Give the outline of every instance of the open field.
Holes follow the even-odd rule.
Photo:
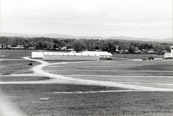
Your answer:
[[[45,63],[40,60],[37,60],[41,62],[32,61],[34,65],[30,66],[27,64],[31,61],[17,57],[11,59],[11,57],[7,57],[6,59],[2,58],[3,60],[0,59],[0,81],[3,82],[12,81],[9,83],[0,84],[0,88],[4,94],[12,100],[19,107],[21,111],[25,113],[29,116],[172,116],[173,112],[173,92],[163,91],[143,91],[117,87],[111,85],[109,86],[100,85],[105,82],[118,83],[126,85],[137,85],[140,87],[151,87],[158,88],[173,89],[173,60],[165,60],[143,61],[121,60],[85,62],[82,61],[78,62],[69,62],[65,63],[57,62],[47,62],[47,66],[40,63]],[[20,52],[17,50],[12,52],[8,52],[9,56],[17,56]],[[53,83],[50,83],[49,78],[53,78],[51,76],[59,77],[59,75],[63,75],[58,78],[51,79]],[[96,85],[89,85],[93,81],[99,83],[100,86]],[[77,80],[88,81],[87,85]],[[43,75],[41,76],[36,72],[42,71]],[[65,80],[67,76],[74,80]],[[33,84],[32,81],[37,82],[35,81],[41,82],[38,84]],[[18,83],[24,81],[31,82],[29,83]],[[43,76],[45,74],[50,74],[50,76]],[[63,77],[64,79],[61,83],[59,82]],[[43,71],[39,66],[43,66]],[[68,84],[62,83],[67,81]],[[26,56],[23,53],[22,57]],[[13,81],[17,83],[13,83],[12,83]]]
[[[118,90],[121,88],[110,88],[94,86],[74,85],[69,85],[71,84],[66,85],[62,84],[56,85],[51,85],[47,84],[45,85],[39,84],[41,85],[0,85],[0,88],[15,102],[16,102],[22,111],[28,114],[28,116],[135,116],[171,116],[173,112],[173,93],[167,92],[120,92],[98,93],[72,93],[78,91],[82,92],[87,91],[111,90],[113,89]],[[62,93],[64,92],[73,92],[71,93]]]
[[[75,62],[71,63],[54,65],[50,65],[46,67],[44,67],[44,70],[51,73],[64,75],[68,77],[72,77],[78,79],[82,79],[98,81],[114,82],[118,82],[124,84],[137,85],[149,87],[164,88],[169,88],[173,89],[173,60],[165,60],[161,59],[163,60],[145,61],[140,61],[124,60],[112,61],[82,62],[75,63]]]
[[[101,75],[124,76],[173,76],[173,65],[172,60],[165,60],[147,61],[138,61],[124,60],[122,61],[105,61],[87,62],[76,62],[64,64],[50,65],[46,67],[44,67],[44,70],[51,71],[49,72],[59,74],[66,75],[82,75],[82,79],[83,77],[83,75]]]

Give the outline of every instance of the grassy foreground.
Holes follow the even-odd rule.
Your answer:
[[[87,93],[75,94],[71,93],[69,94],[59,93],[57,94],[53,92],[86,91],[112,90],[120,90],[120,88],[111,88],[96,86],[74,85],[59,84],[59,85],[52,84],[38,85],[34,85],[0,85],[1,90],[16,103],[20,107],[21,111],[25,112],[29,116],[172,116],[173,110],[173,93],[165,92],[134,92],[100,93]]]

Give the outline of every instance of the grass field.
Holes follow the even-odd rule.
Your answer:
[[[112,60],[114,61],[105,61],[91,62],[87,62],[71,63],[54,65],[50,65],[44,68],[44,70],[52,73],[59,74],[72,77],[78,79],[94,80],[99,81],[106,81],[123,83],[128,84],[145,86],[154,87],[165,88],[169,88],[173,89],[173,61],[171,60],[164,60],[144,61],[120,60],[116,61]]]
[[[43,69],[51,72],[64,75],[105,75],[124,76],[142,76],[140,75],[147,76],[157,76],[155,75],[162,76],[173,76],[173,65],[172,60],[165,60],[147,61],[136,61],[136,62],[128,60],[125,60],[121,61],[104,61],[90,62],[72,63],[63,64],[53,65],[48,66]],[[83,76],[82,77],[83,79]]]
[[[159,92],[135,91],[122,88],[91,85],[73,84],[43,84],[33,84],[0,84],[0,88],[4,94],[12,100],[21,110],[29,116],[172,116],[173,112],[173,92]],[[158,85],[158,87],[168,88],[173,88],[173,77],[173,67],[173,61],[171,60],[138,61],[126,60],[118,60],[106,61],[102,61],[86,62],[75,62],[64,64],[50,65],[44,68],[44,70],[55,74],[59,74],[77,79],[81,79],[102,81],[119,82],[135,84],[139,83],[144,86],[150,86],[154,85],[156,88],[157,86],[154,84],[159,83],[164,85]],[[37,62],[33,62],[33,66],[28,65],[29,61],[20,58],[22,57],[30,55],[30,51],[14,50],[6,51],[0,51],[0,55],[2,56],[6,53],[5,57],[1,57],[0,59],[7,59],[0,61],[0,81],[16,81],[14,82],[23,81],[37,81],[49,79],[49,77],[35,76],[10,76],[10,74],[32,74],[31,67],[41,64]],[[142,56],[139,56],[130,55],[125,57],[138,59]],[[166,86],[163,84],[172,84],[172,85]],[[171,76],[167,79],[166,76]]]
[[[41,85],[0,85],[0,87],[13,101],[17,103],[21,110],[28,114],[28,116],[135,116],[172,116],[173,110],[173,93],[167,92],[133,92],[101,93],[89,93],[83,94],[79,93],[79,94],[71,93],[67,94],[61,93],[54,93],[57,92],[64,92],[87,91],[110,90],[114,89],[118,90],[121,88],[111,88],[95,86],[73,85],[67,84],[69,85],[58,84],[60,85],[45,85],[39,84]]]

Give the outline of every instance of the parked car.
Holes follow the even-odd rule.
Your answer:
[[[155,57],[152,56],[148,57],[148,60],[154,60],[154,58]]]
[[[173,59],[172,54],[170,53],[165,53],[164,55],[164,59]]]

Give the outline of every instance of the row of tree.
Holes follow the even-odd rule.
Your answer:
[[[66,50],[71,49],[73,49],[78,52],[85,50],[93,51],[97,50],[106,51],[113,53],[113,52],[130,53],[137,53],[138,50],[139,54],[141,52],[146,52],[150,50],[156,51],[158,53],[162,53],[170,50],[170,44],[168,43],[149,42],[140,41],[136,41],[118,40],[108,40],[90,39],[73,39],[49,38],[40,37],[34,38],[13,37],[5,37],[1,36],[0,38],[0,42],[1,48],[5,48],[2,46],[8,46],[15,47],[18,45],[23,45],[24,48],[27,49],[31,48],[39,50],[61,50],[65,47]]]

